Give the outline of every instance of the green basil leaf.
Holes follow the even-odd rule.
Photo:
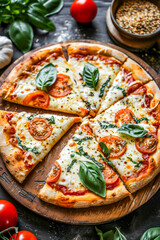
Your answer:
[[[90,88],[94,88],[96,91],[96,87],[98,83],[99,79],[99,69],[94,65],[90,63],[86,63],[84,68],[83,71],[83,81],[85,82],[86,86]]]
[[[104,121],[104,123],[103,123],[99,121],[98,122],[99,124],[102,129],[113,128],[118,127],[114,124],[112,124],[108,122]]]
[[[111,79],[110,75],[104,84],[103,82],[103,84],[100,89],[99,97],[103,97],[104,93],[105,87],[108,86],[109,83]]]
[[[96,226],[95,229],[97,233],[98,237],[99,235],[99,240],[104,240],[103,237],[103,233],[100,229],[99,230]]]
[[[52,21],[43,15],[47,14],[46,13],[46,9],[39,3],[32,3],[34,4],[30,4],[27,11],[27,15],[29,20],[32,24],[38,28],[42,29],[43,30],[51,31],[55,30],[55,27]]]
[[[134,119],[136,123],[139,123],[144,120],[148,122],[150,120],[146,117],[143,117],[139,119],[138,120],[135,116],[134,117],[132,113],[130,113],[132,118]]]
[[[94,138],[90,137],[86,137],[82,139],[75,137],[71,138],[75,141],[77,141],[79,145],[83,142],[88,140],[92,140]]]
[[[142,161],[138,162],[134,161],[133,160],[131,157],[127,157],[134,165],[135,163],[135,167],[140,167],[142,165]]]
[[[15,20],[10,26],[9,30],[9,34],[11,39],[17,47],[19,49],[24,53],[28,52],[31,48],[33,40],[33,32],[32,28],[29,24],[25,22],[20,20]]]
[[[0,24],[2,22],[7,23],[11,23],[14,19],[14,18],[11,12],[5,8],[0,8]]]
[[[55,123],[55,119],[53,115],[51,118],[46,118],[49,122],[50,124],[54,124]]]
[[[112,87],[120,90],[121,90],[124,96],[124,98],[127,94],[125,89],[118,86],[114,86]]]
[[[38,115],[39,114],[33,114],[27,118],[29,119],[27,120],[32,120],[34,117]]]
[[[63,0],[39,0],[40,3],[43,4],[44,7],[46,8],[47,12],[46,16],[49,16],[57,13],[62,9],[63,5],[64,5]]]
[[[121,233],[119,229],[116,227],[116,231],[114,235],[114,240],[127,240],[125,236]]]
[[[111,230],[106,232],[103,234],[103,240],[114,240],[114,232]]]
[[[154,227],[156,228],[151,228],[146,231],[141,237],[140,240],[159,240],[160,238],[160,227]]]
[[[101,153],[99,156],[103,161],[107,162],[107,164],[111,166],[111,167],[115,169],[114,165],[106,158],[105,159]]]
[[[85,186],[91,191],[102,197],[106,197],[106,183],[102,174],[99,168],[94,164],[90,162],[86,161],[87,162],[81,162],[79,170],[79,175],[80,179]]]
[[[105,155],[108,159],[109,158],[111,150],[110,148],[109,150],[105,143],[101,142],[99,142],[100,148],[101,146],[102,151]]]
[[[3,7],[8,5],[9,1],[10,0],[0,0],[0,7]]]
[[[18,144],[22,149],[28,151],[32,152],[36,154],[39,154],[39,152],[36,147],[32,148],[28,148],[27,146],[23,145],[22,144],[20,138],[17,138]]]
[[[147,130],[146,130],[141,126],[137,124],[128,123],[124,123],[118,130],[120,132],[136,138],[140,138],[145,136],[148,132]]]
[[[38,89],[42,90],[46,90],[46,88],[50,86],[56,81],[57,75],[57,70],[55,66],[51,63],[48,64],[41,69],[37,75],[36,80],[36,85]]]
[[[77,160],[78,159],[73,159],[71,163],[67,169],[67,172],[70,172],[71,169],[75,162],[76,164]]]

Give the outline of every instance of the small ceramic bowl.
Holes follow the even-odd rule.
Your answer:
[[[157,38],[160,37],[160,28],[159,28],[155,31],[149,34],[147,34],[141,35],[132,33],[127,31],[120,26],[116,20],[116,14],[117,10],[121,4],[122,4],[123,0],[113,0],[111,6],[111,11],[110,11],[112,23],[113,23],[115,27],[122,36],[128,39],[136,40],[140,41],[140,40],[144,41],[149,40],[153,40],[151,41],[152,43],[154,39],[156,43]],[[160,8],[160,0],[148,0],[159,7],[157,8]]]

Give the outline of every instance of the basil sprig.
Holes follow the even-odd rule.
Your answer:
[[[28,117],[28,120],[31,120],[39,114],[32,114],[32,115]]]
[[[73,140],[78,142],[78,146],[79,145],[83,142],[88,140],[92,140],[94,138],[90,137],[86,137],[81,139],[76,137],[71,138],[73,139]]]
[[[138,162],[134,161],[131,157],[127,157],[135,166],[136,167],[140,167],[142,165],[142,161]]]
[[[145,136],[148,132],[147,130],[146,130],[141,126],[137,124],[129,123],[125,123],[117,130],[120,132],[136,138],[140,138]]]
[[[77,159],[73,159],[71,163],[67,169],[67,172],[71,172],[70,171],[72,167],[77,161]]]
[[[109,83],[111,79],[110,75],[107,80],[103,83],[100,89],[99,97],[103,97],[104,93],[105,87],[108,86]]]
[[[20,138],[17,138],[18,144],[22,149],[27,151],[32,152],[36,154],[39,154],[39,152],[36,147],[32,148],[28,148],[27,146],[23,145],[22,144]]]
[[[150,120],[146,117],[143,117],[139,119],[138,120],[135,116],[134,117],[132,113],[130,113],[132,118],[134,119],[136,123],[139,123],[144,120],[148,122]]]
[[[77,154],[81,156],[83,156],[90,160],[101,170],[103,169],[103,164],[102,164],[95,159],[95,158],[88,155],[89,154],[84,151],[82,146],[78,148],[79,152],[74,152]]]
[[[104,121],[103,123],[99,121],[98,122],[99,124],[102,129],[113,128],[118,127],[114,124],[112,124],[108,122]]]
[[[85,83],[87,87],[92,88],[95,90],[99,80],[99,69],[94,65],[90,63],[86,63],[83,70],[83,80]]]
[[[124,98],[127,94],[125,89],[118,86],[114,86],[112,87],[122,91]]]
[[[154,227],[156,228],[151,228],[146,231],[141,237],[140,240],[160,240],[160,227]]]
[[[83,161],[85,162],[81,162],[79,170],[79,175],[80,179],[85,186],[91,191],[102,197],[106,197],[106,183],[102,174],[99,168],[94,164],[88,161]]]
[[[57,77],[57,70],[55,66],[51,63],[48,64],[41,69],[37,75],[36,80],[36,87],[41,90],[45,90],[55,82]]]

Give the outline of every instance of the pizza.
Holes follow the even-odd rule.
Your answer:
[[[13,68],[0,88],[0,96],[5,100],[23,105],[43,109],[41,114],[37,109],[35,114],[22,111],[20,113],[0,111],[0,129],[1,133],[0,150],[7,168],[10,172],[19,182],[23,182],[29,173],[49,152],[55,144],[74,123],[79,122],[77,129],[66,144],[54,162],[50,161],[50,170],[44,184],[38,195],[43,201],[64,207],[73,208],[82,208],[109,204],[114,203],[130,195],[148,184],[160,171],[160,90],[150,75],[137,63],[131,59],[125,54],[111,47],[107,47],[103,45],[79,42],[75,43],[58,44],[36,51],[31,54]],[[45,110],[62,112],[61,116],[45,113]]]
[[[0,144],[0,151],[3,157],[5,165],[10,172],[15,178],[18,182],[22,183],[34,167],[41,161],[42,161],[52,148],[74,123],[80,121],[80,117],[71,117],[59,116],[51,114],[35,114],[23,112],[19,113],[13,112],[0,111],[0,131],[1,135]]]

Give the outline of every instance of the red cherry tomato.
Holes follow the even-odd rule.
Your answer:
[[[88,23],[92,21],[95,17],[97,13],[97,7],[94,1],[90,0],[76,0],[72,3],[71,7],[70,12],[73,18],[77,21],[81,23]]]
[[[0,200],[0,231],[2,231],[10,227],[15,227],[17,223],[17,220],[18,216],[17,211],[13,204],[8,201],[4,200]]]
[[[16,233],[11,236],[9,240],[37,240],[37,239],[34,234],[28,231],[19,231],[17,235]]]

